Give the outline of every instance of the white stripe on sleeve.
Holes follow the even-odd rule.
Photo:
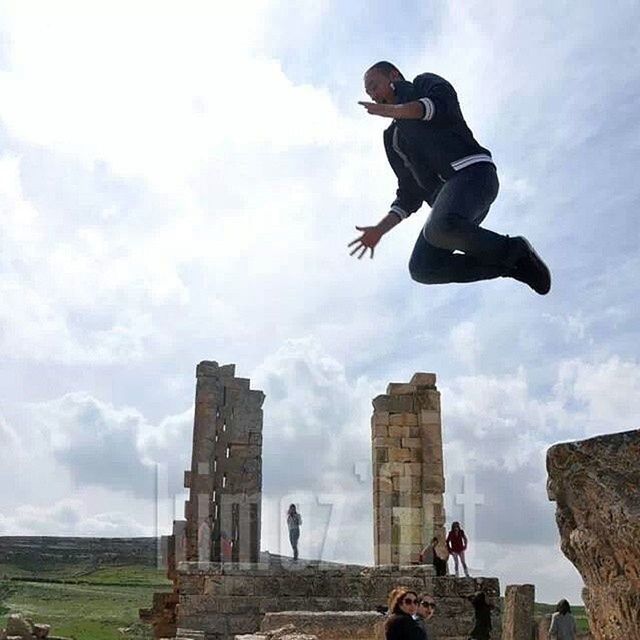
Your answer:
[[[422,119],[426,121],[430,121],[435,115],[435,105],[430,98],[425,97],[419,100],[424,106],[425,110],[425,114]]]
[[[401,221],[407,218],[409,214],[400,207],[397,205],[392,205],[390,208],[390,212],[392,212],[396,214],[400,217]]]

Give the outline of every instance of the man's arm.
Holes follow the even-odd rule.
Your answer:
[[[415,101],[402,104],[380,104],[372,102],[360,101],[359,104],[365,107],[369,114],[396,119],[404,119],[419,120],[424,119],[425,113],[425,107],[423,103],[419,101]]]
[[[356,229],[362,232],[361,236],[349,243],[348,247],[355,246],[350,253],[351,256],[360,251],[358,258],[361,259],[368,249],[371,251],[370,257],[374,258],[374,251],[376,246],[384,234],[385,234],[402,221],[400,215],[394,211],[390,211],[376,226],[362,227],[356,225]]]
[[[441,123],[461,117],[460,108],[456,92],[452,85],[442,78],[436,83],[425,74],[416,78],[412,84],[407,82],[403,83],[401,94],[404,94],[404,99],[410,96],[415,99],[398,104],[380,104],[363,101],[358,102],[366,109],[369,114],[401,120],[422,120],[432,123]]]
[[[413,82],[414,89],[419,102],[424,106],[424,115],[423,119],[432,123],[444,123],[461,117],[459,102],[456,91],[450,83],[441,77],[435,83],[429,74],[424,74],[415,78]]]

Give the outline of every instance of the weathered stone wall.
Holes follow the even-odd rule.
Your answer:
[[[197,379],[191,471],[185,474],[185,487],[190,489],[189,499],[185,506],[186,528],[186,559],[205,561],[232,560],[238,562],[257,562],[259,557],[261,493],[262,489],[262,405],[265,397],[262,391],[251,390],[249,379],[235,378],[235,365],[220,366],[215,362],[202,361],[197,368]],[[228,542],[231,556],[224,558]]]
[[[185,472],[184,484],[189,490],[189,498],[185,505],[185,520],[174,521],[172,535],[163,538],[167,551],[167,575],[174,583],[173,593],[155,593],[152,608],[139,610],[141,619],[154,625],[155,637],[174,636],[177,631],[178,574],[177,566],[182,561],[257,563],[260,557],[262,481],[262,430],[264,393],[258,390],[252,390],[248,379],[235,377],[235,364],[220,366],[215,361],[202,361],[196,368],[196,391],[191,470]]]
[[[409,586],[416,591],[433,595],[438,603],[439,613],[432,626],[434,632],[440,640],[462,639],[473,626],[473,609],[467,598],[480,588],[486,590],[490,598],[497,599],[499,592],[498,579],[434,578],[432,566],[393,566],[363,567],[347,565],[304,564],[293,570],[285,567],[212,564],[182,563],[178,574],[179,605],[177,611],[177,626],[205,631],[207,640],[230,640],[236,634],[254,633],[259,629],[265,613],[291,611],[374,611],[377,605],[385,604],[390,590],[400,584]],[[496,633],[495,638],[499,638],[500,620],[496,620]]]
[[[547,453],[548,487],[549,498],[557,503],[556,520],[560,532],[562,551],[577,568],[586,586],[583,596],[592,634],[595,640],[640,640],[640,430],[636,430],[552,446]]]
[[[502,618],[502,640],[531,640],[535,632],[534,607],[535,603],[535,587],[531,584],[526,584],[522,585],[508,585],[505,590],[505,594]]]
[[[309,611],[302,611],[296,612],[287,611],[283,612],[266,613],[261,624],[261,631],[271,631],[292,625],[297,632],[316,636],[320,640],[374,640],[384,638],[383,626],[384,616],[374,611],[323,612]]]
[[[373,399],[374,412],[372,417],[374,540],[375,564],[409,564],[418,562],[421,549],[435,536],[444,539],[444,511],[443,502],[444,484],[440,396],[435,386],[436,376],[431,373],[416,373],[408,384],[392,383],[388,385],[386,394]]]

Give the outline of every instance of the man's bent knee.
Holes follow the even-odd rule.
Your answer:
[[[448,249],[453,249],[457,248],[456,243],[457,239],[466,229],[469,223],[455,216],[451,216],[437,221],[428,221],[423,228],[423,237],[432,245],[439,248]]]
[[[439,282],[436,277],[435,270],[423,265],[419,265],[413,261],[410,261],[409,266],[409,271],[412,279],[417,282],[423,284],[435,284]]]

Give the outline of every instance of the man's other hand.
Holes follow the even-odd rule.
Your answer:
[[[374,249],[383,235],[377,226],[365,227],[355,226],[357,230],[362,232],[362,235],[348,244],[348,247],[354,246],[353,250],[350,253],[352,256],[358,252],[360,252],[357,259],[361,259],[369,248],[371,252],[370,258],[374,258]]]

